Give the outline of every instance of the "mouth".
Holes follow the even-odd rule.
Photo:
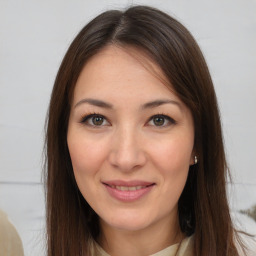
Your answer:
[[[131,181],[127,182],[123,181],[110,181],[106,182],[102,182],[102,183],[106,188],[110,196],[120,201],[127,202],[135,201],[147,195],[156,184],[154,183],[147,182],[141,181]]]
[[[103,184],[112,188],[113,189],[115,189],[121,191],[134,191],[146,188],[154,185],[153,183],[149,185],[145,186],[140,185],[136,186],[124,186],[112,185],[105,183],[103,183]]]

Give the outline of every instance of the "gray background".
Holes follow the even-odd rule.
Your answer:
[[[193,34],[201,47],[209,66],[215,86],[221,110],[226,149],[235,184],[229,190],[232,213],[237,224],[248,231],[256,234],[256,222],[244,215],[240,214],[237,210],[251,208],[256,202],[256,113],[256,0],[225,0],[213,1],[177,0],[163,1],[159,0],[143,1],[120,1],[45,0],[38,1],[34,0],[0,0],[0,208],[8,213],[10,219],[18,229],[24,244],[25,256],[44,255],[44,201],[43,186],[41,182],[42,156],[44,133],[44,122],[51,91],[55,76],[63,56],[73,38],[84,25],[96,15],[107,9],[122,8],[132,4],[145,4],[157,7],[171,14],[184,24]]]

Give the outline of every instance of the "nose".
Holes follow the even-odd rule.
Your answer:
[[[126,126],[117,130],[113,136],[109,157],[109,161],[111,165],[123,172],[128,172],[133,171],[142,167],[146,162],[146,155],[140,138],[140,134],[134,129],[131,127]]]

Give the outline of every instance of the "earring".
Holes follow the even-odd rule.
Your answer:
[[[196,165],[198,161],[197,156],[195,156],[194,159],[194,164]]]

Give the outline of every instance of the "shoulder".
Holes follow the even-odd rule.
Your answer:
[[[8,219],[7,215],[2,211],[0,209],[0,255],[4,255],[9,256],[9,255],[22,256],[24,255],[23,250],[23,248],[21,240],[15,228]]]
[[[239,237],[241,241],[240,243],[238,242],[237,241],[237,246],[239,253],[239,255],[244,256],[256,256],[256,236],[251,236],[244,234],[240,234]]]
[[[193,255],[194,241],[194,235],[191,235],[191,236],[184,239],[181,244],[180,248],[178,252],[178,256],[184,256],[182,255],[191,256]]]
[[[193,235],[189,237],[187,237],[180,243],[172,245],[164,249],[163,250],[152,255],[150,256],[192,256],[193,254],[193,247],[194,241],[194,237]]]

